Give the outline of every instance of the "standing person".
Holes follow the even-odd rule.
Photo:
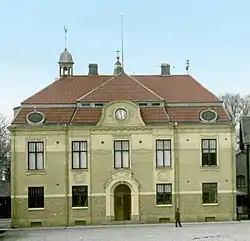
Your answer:
[[[179,227],[182,227],[180,219],[180,212],[179,208],[177,208],[175,214],[175,226],[177,227],[179,224]]]

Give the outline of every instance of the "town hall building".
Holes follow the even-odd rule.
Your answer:
[[[216,96],[189,75],[172,75],[169,64],[162,64],[158,75],[131,75],[125,72],[118,56],[112,74],[106,76],[99,73],[97,64],[89,64],[88,74],[75,75],[72,55],[65,49],[59,60],[59,79],[22,102],[20,106],[14,109],[14,118],[10,127],[11,135],[12,174],[11,187],[12,209],[12,227],[49,226],[60,226],[123,223],[146,223],[173,222],[176,208],[180,208],[182,222],[232,220],[236,218],[235,180],[234,127],[230,115]]]

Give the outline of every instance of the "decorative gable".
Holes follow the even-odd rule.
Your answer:
[[[103,109],[101,118],[97,126],[145,126],[145,124],[141,116],[140,110],[139,106],[132,102],[128,101],[115,101],[106,105]]]

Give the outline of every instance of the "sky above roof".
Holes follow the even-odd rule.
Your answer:
[[[88,74],[88,63],[98,63],[100,74],[111,74],[115,63],[116,49],[121,47],[121,22],[120,15],[124,14],[124,64],[126,72],[132,74],[160,74],[160,63],[166,62],[171,64],[173,74],[185,74],[185,60],[190,59],[190,73],[203,85],[216,94],[227,92],[247,94],[250,87],[248,68],[250,61],[250,30],[249,26],[250,18],[249,12],[250,6],[250,1],[244,0],[233,1],[229,0],[212,0],[208,1],[192,0],[167,1],[163,0],[145,1],[139,0],[113,1],[94,0],[90,1],[74,0],[70,1],[62,0],[46,0],[40,1],[26,0],[22,1],[15,0],[1,1],[1,12],[0,19],[1,27],[0,50],[0,68],[1,76],[0,80],[2,88],[0,100],[0,112],[9,117],[12,117],[12,108],[39,90],[52,82],[58,75],[58,58],[64,47],[64,24],[68,29],[68,50],[72,53],[75,63],[74,74]]]

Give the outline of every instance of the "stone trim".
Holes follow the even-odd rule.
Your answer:
[[[143,196],[156,195],[156,193],[154,192],[132,192],[135,190],[133,190],[134,188],[137,189],[135,186],[132,190],[131,186],[135,184],[128,184],[130,182],[128,181],[123,181],[123,183],[127,184],[131,188],[131,195],[138,196]],[[180,191],[178,194],[183,195],[195,195],[199,194],[202,195],[202,191]],[[64,194],[45,194],[44,198],[64,198],[67,196]],[[106,196],[107,198],[107,192],[103,193],[91,193],[87,196],[92,197],[102,197]],[[220,190],[219,189],[218,194],[236,194],[236,190]],[[11,198],[28,198],[28,195],[11,195]],[[113,186],[114,184],[116,185],[112,187],[112,191],[114,191],[115,187],[121,183],[122,182],[118,180],[116,180],[112,182]],[[176,192],[172,192],[173,195],[177,194],[177,193]],[[72,197],[71,193],[70,195],[69,193],[68,197]],[[113,196],[113,193],[111,193],[111,196]],[[109,199],[108,197],[107,199]]]
[[[114,197],[113,199],[115,187],[116,188],[119,184],[127,184],[131,191],[131,215],[139,215],[139,190],[140,186],[133,176],[131,171],[123,169],[118,169],[113,172],[112,175],[107,181],[104,185],[105,190],[106,202],[106,216],[113,216],[114,214]]]

